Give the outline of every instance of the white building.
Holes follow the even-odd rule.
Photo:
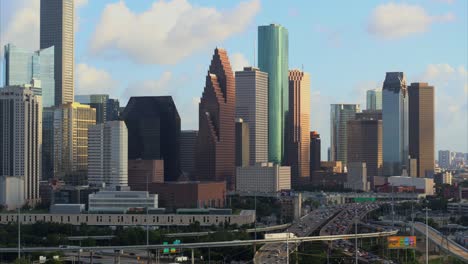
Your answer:
[[[235,73],[236,85],[236,118],[242,118],[244,122],[248,124],[249,128],[249,151],[250,155],[249,162],[252,165],[259,163],[268,161],[268,74],[259,70],[258,68],[250,67],[244,67],[244,71],[238,71]]]
[[[111,188],[115,188],[117,186],[128,186],[128,133],[126,125],[123,121],[111,121],[91,126],[88,131],[88,181],[90,185],[97,186],[103,186]]]
[[[33,91],[29,88],[21,86],[8,86],[0,90],[0,176],[7,177],[18,177],[22,178],[24,184],[24,202],[33,205],[39,202],[39,182],[41,177],[42,125],[42,97],[34,95]],[[14,185],[15,179],[10,179],[5,181]],[[18,204],[23,201],[17,201]]]
[[[391,176],[389,177],[388,178],[388,182],[390,186],[397,187],[414,187],[416,191],[417,192],[421,192],[426,194],[427,195],[434,195],[434,180],[431,178],[419,178],[415,177],[399,176]]]
[[[23,177],[18,177],[0,176],[0,204],[6,207],[7,210],[14,210],[23,206],[25,202],[24,197],[25,199],[24,192],[24,182]]]
[[[348,162],[347,180],[345,184],[345,188],[350,188],[348,189],[363,191],[369,191],[370,187],[370,184],[367,179],[367,170],[366,163],[356,162],[350,162],[349,164]]]
[[[89,195],[89,212],[126,212],[131,209],[140,209],[144,208],[153,209],[158,208],[158,194],[150,194],[145,191],[101,191]]]
[[[259,163],[253,166],[243,167],[236,167],[236,191],[240,192],[273,193],[283,190],[287,190],[291,189],[291,170],[289,166],[281,166],[271,163]]]

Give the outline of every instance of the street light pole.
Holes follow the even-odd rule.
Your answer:
[[[147,262],[148,264],[151,263],[150,257],[149,242],[149,228],[148,209],[149,211],[148,200],[146,203],[146,236],[147,254]],[[146,189],[148,197],[149,199],[149,191],[148,174],[146,174]]]
[[[358,264],[358,251],[357,234],[357,218],[358,220],[357,213],[357,205],[356,203],[355,210],[355,263]]]
[[[428,209],[426,206],[426,264],[430,263],[427,261],[429,260],[428,257],[429,253],[428,255],[428,248],[429,250],[428,243],[429,243],[428,240]]]

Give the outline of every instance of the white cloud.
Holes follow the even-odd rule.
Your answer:
[[[100,54],[104,53],[116,54],[123,53],[139,63],[173,64],[188,56],[194,52],[208,46],[216,44],[235,34],[243,32],[253,19],[260,9],[260,0],[253,0],[242,2],[230,10],[220,10],[210,7],[193,6],[185,0],[172,0],[168,1],[155,1],[149,9],[139,13],[134,12],[128,8],[124,1],[106,5],[90,43],[90,49],[93,54]]]
[[[142,81],[131,84],[123,91],[123,96],[125,102],[128,99],[133,96],[155,96],[174,95],[175,93],[174,78],[172,72],[166,71],[162,73],[159,79],[147,80]]]
[[[233,72],[238,71],[242,71],[244,67],[251,66],[247,58],[241,53],[233,53],[233,54],[229,56],[229,57]]]
[[[446,22],[453,21],[455,17],[453,14],[449,13],[439,16],[430,16],[423,7],[416,5],[389,3],[387,4],[379,5],[374,9],[368,22],[367,29],[369,33],[383,39],[395,39],[404,37],[413,34],[426,32],[433,23],[440,22]]]
[[[75,0],[75,9],[81,8],[82,7],[88,4],[88,0]]]
[[[5,21],[6,26],[3,30],[1,37],[0,35],[1,44],[0,51],[3,51],[3,46],[8,43],[12,43],[19,47],[30,50],[37,50],[39,47],[39,31],[40,19],[39,15],[40,5],[40,0],[29,0],[31,1],[26,1],[16,10],[10,10],[13,14],[10,21]]]
[[[95,68],[84,63],[76,64],[76,73],[77,85],[76,94],[94,94],[98,93],[111,94],[115,90],[117,83],[111,76],[107,71]]]

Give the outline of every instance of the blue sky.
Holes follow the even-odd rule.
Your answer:
[[[329,144],[329,103],[361,103],[365,109],[365,89],[380,88],[386,71],[404,71],[409,82],[422,81],[428,82],[436,87],[436,148],[468,152],[467,64],[468,30],[467,25],[468,1],[455,0],[399,1],[281,1],[270,0],[223,1],[201,0],[197,1],[175,0],[158,1],[154,0],[125,1],[111,0],[76,0],[76,94],[105,92],[125,103],[131,95],[174,95],[182,121],[183,129],[197,129],[197,98],[201,96],[206,72],[215,46],[226,48],[234,68],[253,64],[258,24],[280,23],[289,30],[289,68],[302,68],[311,74],[311,129],[316,130],[322,135],[324,155]],[[39,0],[34,0],[0,1],[0,45],[11,42],[25,48],[37,49],[39,41]]]

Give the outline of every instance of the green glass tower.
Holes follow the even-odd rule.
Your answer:
[[[268,158],[270,162],[281,164],[284,156],[285,129],[286,125],[285,123],[289,108],[288,101],[288,32],[286,28],[277,24],[271,24],[258,27],[258,65],[261,71],[268,73],[268,129]]]

